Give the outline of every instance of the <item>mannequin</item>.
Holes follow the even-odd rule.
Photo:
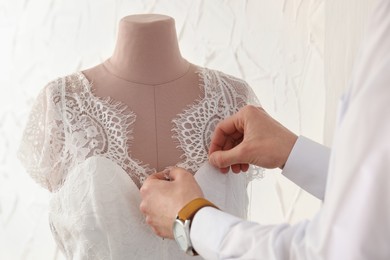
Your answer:
[[[208,145],[215,126],[220,120],[233,114],[246,104],[258,104],[255,96],[246,82],[218,71],[200,67],[190,63],[181,56],[177,40],[174,21],[171,17],[155,14],[127,16],[120,21],[117,44],[111,57],[97,66],[56,79],[48,83],[37,98],[30,115],[19,151],[19,157],[33,179],[52,192],[49,209],[49,220],[54,238],[68,259],[130,259],[186,259],[185,253],[181,252],[174,241],[159,239],[147,226],[139,208],[141,198],[139,190],[146,178],[154,171],[163,171],[166,167],[177,165],[190,171],[198,178],[204,193],[213,201],[220,200],[219,206],[231,214],[245,218],[248,200],[246,188],[250,178],[243,174],[215,175],[218,181],[210,174],[201,174],[206,165]]]
[[[128,109],[135,113],[137,117],[133,134],[134,140],[131,145],[131,153],[133,157],[159,171],[178,162],[182,152],[177,149],[175,142],[171,137],[172,119],[186,107],[200,97],[199,78],[195,72],[196,68],[182,57],[178,45],[174,19],[168,16],[157,14],[145,14],[141,15],[133,15],[122,18],[119,24],[118,38],[113,55],[102,64],[82,72],[93,85],[95,95],[102,97],[110,97],[127,105]]]

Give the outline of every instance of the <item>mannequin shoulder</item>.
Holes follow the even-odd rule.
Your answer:
[[[55,106],[59,109],[63,107],[64,100],[79,100],[82,92],[84,93],[87,91],[85,83],[82,76],[79,72],[75,73],[53,79],[48,82],[44,86],[39,92],[35,100],[35,104],[38,105],[40,104],[48,109],[53,109]],[[64,102],[67,104],[70,102]]]
[[[58,77],[50,81],[45,85],[41,91],[45,93],[48,96],[54,96],[62,94],[70,95],[75,94],[82,92],[87,91],[91,88],[91,85],[86,78],[81,72],[77,72],[64,76]]]
[[[242,87],[247,88],[249,87],[249,84],[242,78],[237,77],[222,71],[208,68],[198,67],[199,70],[204,79],[209,79],[209,81],[215,81],[220,82],[238,87]]]

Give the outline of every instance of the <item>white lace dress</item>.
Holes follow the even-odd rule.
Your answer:
[[[91,85],[81,72],[51,81],[40,93],[32,109],[23,137],[19,152],[19,158],[35,181],[52,192],[50,207],[49,220],[54,238],[68,259],[186,259],[186,255],[180,251],[174,241],[164,240],[156,236],[144,222],[143,216],[139,210],[140,197],[139,188],[147,176],[156,171],[131,156],[131,135],[136,115],[128,110],[126,106],[109,98],[103,99],[93,95]],[[182,160],[178,165],[194,173],[207,197],[223,209],[240,217],[246,218],[247,198],[246,187],[252,176],[228,174],[209,174],[214,170],[206,164],[208,147],[213,130],[219,121],[233,114],[247,104],[259,104],[252,90],[244,81],[218,71],[202,68],[198,69],[203,97],[195,102],[173,120],[172,125],[173,136],[182,151]],[[202,165],[204,169],[202,173],[196,174]]]

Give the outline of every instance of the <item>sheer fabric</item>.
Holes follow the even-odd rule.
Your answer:
[[[184,259],[185,255],[177,249],[175,243],[157,238],[145,224],[139,209],[140,196],[138,190],[146,178],[155,170],[132,156],[131,151],[132,133],[136,115],[121,103],[108,98],[101,98],[94,96],[92,87],[81,71],[50,82],[40,93],[32,109],[22,140],[18,156],[33,179],[53,193],[50,205],[50,225],[56,241],[68,259],[162,259]],[[203,97],[196,101],[176,117],[172,123],[173,136],[182,152],[182,161],[177,164],[195,174],[207,160],[208,147],[213,130],[219,121],[233,114],[247,104],[259,105],[253,92],[246,82],[221,72],[204,68],[197,68]],[[218,180],[213,178],[218,175],[200,175],[199,182],[207,197],[221,204],[221,208],[237,216],[246,218],[247,198],[246,187],[250,179],[258,172],[252,168],[251,173],[232,177],[233,173]]]

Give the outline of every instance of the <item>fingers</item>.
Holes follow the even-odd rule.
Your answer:
[[[173,167],[169,169],[169,175],[170,181],[166,181],[165,171],[153,174],[146,180],[140,190],[142,199],[139,208],[146,218],[145,220],[148,225],[152,227],[153,231],[160,236],[170,238],[172,237],[172,224],[177,213],[182,207],[195,198],[204,197],[203,193],[192,174],[181,168],[177,167]]]
[[[159,236],[168,238],[172,238],[172,230],[171,226],[173,222],[174,218],[174,213],[171,214],[166,210],[170,204],[166,202],[167,198],[167,193],[171,188],[171,183],[166,181],[163,176],[163,172],[159,172],[151,175],[144,183],[140,190],[142,200],[139,206],[139,209],[145,217],[145,221],[152,229],[155,234]]]
[[[249,167],[249,164],[245,164],[246,163],[242,164],[236,164],[231,166],[232,171],[235,173],[239,173],[248,171]]]
[[[220,168],[225,168],[235,164],[244,163],[246,163],[240,157],[239,146],[237,146],[229,150],[223,151],[216,151],[212,153],[209,157],[209,162],[214,166]]]
[[[233,172],[238,173],[244,169],[241,168],[241,162],[237,161],[238,149],[235,148],[241,143],[243,139],[244,125],[242,121],[242,117],[239,112],[232,116],[220,122],[217,126],[212,137],[209,152],[209,160],[211,164],[219,168],[222,173],[227,173],[231,167]]]
[[[241,164],[241,171],[243,172],[247,172],[249,168],[249,164]]]
[[[233,164],[235,165],[231,165],[231,170],[235,173],[240,173],[241,171],[241,164]]]
[[[150,175],[147,179],[148,180],[154,179],[161,180],[166,180],[166,176],[164,172],[164,171],[160,172],[157,172]]]
[[[171,171],[176,168],[178,168],[178,169],[174,171],[184,171],[186,170],[176,167],[171,166],[169,167],[168,167],[162,171],[161,172],[157,172],[152,174],[147,178],[146,182],[148,182],[151,180],[161,180],[170,181],[174,180],[171,175]],[[182,170],[179,170],[180,169]]]
[[[242,144],[242,138],[231,143],[226,143],[224,147],[220,150],[216,151],[209,155],[209,162],[214,166],[220,168],[221,173],[227,173],[230,167],[234,173],[246,172],[248,170],[249,166],[246,159],[247,154],[242,153],[244,144]]]
[[[209,153],[210,154],[216,151],[221,150],[229,143],[233,143],[237,141],[238,140],[242,139],[243,134],[243,130],[238,116],[236,114],[220,122],[217,126],[212,137],[210,146]]]
[[[225,143],[223,147],[219,150],[224,151],[229,150],[233,148],[236,144],[237,143],[233,140],[229,138]],[[229,164],[228,166],[220,168],[220,171],[223,173],[227,173],[231,167],[230,166]],[[237,170],[237,167],[234,167],[234,170]]]
[[[191,174],[184,169],[179,167],[172,167],[171,166],[169,175],[171,180],[172,181],[173,181],[181,178],[188,174],[191,175]]]
[[[175,219],[170,219],[163,216],[148,215],[144,213],[145,215],[145,223],[150,226],[150,227],[155,234],[160,237],[173,239],[172,227],[171,227],[174,220]]]
[[[178,167],[168,167],[168,168],[160,172],[158,172],[154,173],[149,176],[148,177],[141,188],[141,192],[148,186],[151,181],[156,180],[161,180],[166,181],[168,180],[173,181],[178,178],[180,178],[185,175],[188,174],[189,174],[185,169]]]

